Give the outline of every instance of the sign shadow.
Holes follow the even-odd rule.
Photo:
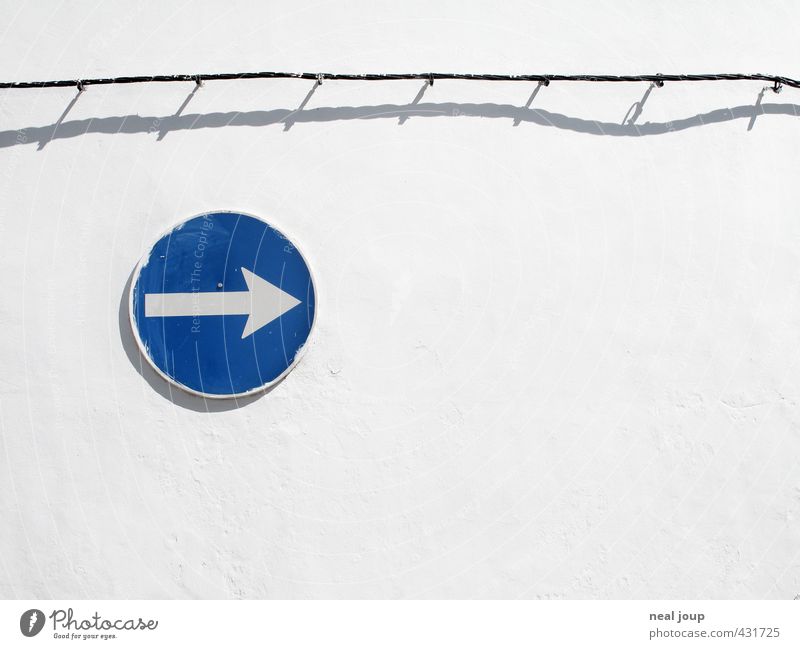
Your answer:
[[[133,334],[129,317],[129,296],[134,270],[128,277],[120,299],[118,311],[118,321],[119,333],[122,346],[129,361],[136,371],[150,386],[158,394],[175,405],[192,411],[212,413],[229,411],[243,407],[252,403],[263,397],[279,386],[283,379],[263,391],[253,395],[245,397],[222,399],[211,399],[192,394],[172,385],[155,371],[147,360],[142,356]]]

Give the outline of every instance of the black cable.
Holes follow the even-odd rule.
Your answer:
[[[27,88],[76,87],[81,90],[91,85],[101,85],[164,82],[194,82],[198,85],[205,81],[255,79],[296,79],[315,80],[320,84],[324,80],[343,81],[427,80],[431,84],[436,80],[518,81],[539,82],[547,86],[551,82],[652,82],[661,87],[666,82],[703,81],[764,81],[772,83],[774,91],[779,92],[783,85],[800,89],[800,80],[780,76],[760,74],[649,74],[642,75],[534,74],[527,75],[442,73],[433,72],[392,74],[362,74],[265,72],[259,72],[136,76],[65,80],[8,82],[0,82],[0,89]]]

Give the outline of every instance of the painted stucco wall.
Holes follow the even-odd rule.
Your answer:
[[[534,84],[437,82],[335,83],[254,81],[91,88],[0,92],[0,597],[268,597],[791,598],[800,592],[800,218],[796,191],[800,154],[800,91],[763,92],[761,83],[674,84],[648,92],[647,84],[553,84],[533,96]],[[4,2],[0,57],[3,80],[254,70],[533,72],[764,72],[800,77],[797,2],[405,2],[356,2],[140,4],[121,10],[113,5]],[[296,370],[271,393],[232,408],[171,391],[139,358],[127,324],[127,283],[138,259],[168,227],[196,213],[233,208],[260,215],[292,235],[313,267],[320,301],[314,343]]]

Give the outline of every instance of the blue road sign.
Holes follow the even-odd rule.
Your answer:
[[[131,325],[140,350],[159,374],[182,389],[203,396],[215,398],[238,397],[264,390],[283,378],[296,364],[312,330],[315,317],[315,290],[310,270],[299,250],[282,233],[256,217],[236,212],[211,212],[194,217],[177,226],[159,239],[139,264],[132,279],[129,305]]]

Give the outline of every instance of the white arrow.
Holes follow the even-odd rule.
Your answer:
[[[245,338],[298,305],[302,302],[242,266],[241,270],[248,287],[248,291],[220,292],[201,292],[145,294],[145,317],[161,317],[229,315],[249,315],[241,337]]]

